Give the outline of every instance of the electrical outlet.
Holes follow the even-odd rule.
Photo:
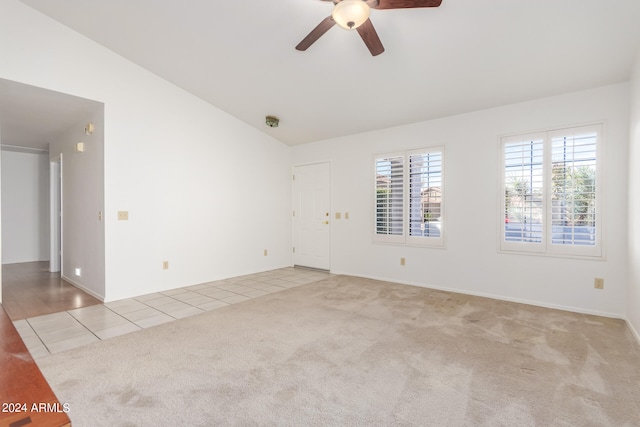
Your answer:
[[[169,262],[167,261],[163,261],[162,266],[163,264],[163,270],[165,270],[169,269]]]
[[[344,219],[347,220],[349,219],[349,212],[345,212],[344,215]]]
[[[128,220],[128,211],[118,211],[118,220],[124,220],[124,221]]]
[[[266,249],[264,249],[264,256],[268,256],[268,250]]]
[[[602,278],[595,278],[594,281],[594,288],[597,289],[603,289],[604,285],[604,279]]]
[[[406,264],[406,259],[403,257],[401,257],[400,260],[400,264],[401,266],[405,266]]]
[[[335,215],[335,219],[337,220],[341,219],[341,214],[340,212],[336,212]]]

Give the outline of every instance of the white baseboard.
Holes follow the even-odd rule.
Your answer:
[[[76,287],[96,298],[102,302],[104,302],[105,299],[103,295],[98,295],[95,291],[91,290],[80,284],[76,282],[68,277],[63,275],[61,278],[75,287]]]
[[[640,333],[635,329],[633,325],[629,320],[628,318],[625,318],[626,323],[632,334],[635,338],[639,345],[640,345]]]

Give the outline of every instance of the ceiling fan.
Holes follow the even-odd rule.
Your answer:
[[[372,55],[375,56],[384,52],[384,48],[369,18],[370,8],[379,9],[390,9],[436,7],[440,6],[442,0],[320,0],[323,1],[330,1],[334,3],[334,8],[331,16],[327,17],[306,36],[296,47],[297,50],[304,51],[307,49],[332,27],[336,24],[345,29],[350,30],[356,29]]]

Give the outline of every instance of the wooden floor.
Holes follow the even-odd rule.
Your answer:
[[[52,273],[48,272],[49,262],[29,262],[16,264],[6,264],[2,266],[2,306],[12,321],[84,307],[101,303],[101,301],[61,279],[59,273]]]
[[[16,427],[27,426],[49,426],[53,427],[70,426],[70,422],[66,413],[71,409],[63,403],[59,402],[31,356],[11,321],[0,305],[0,367],[0,402],[3,406],[0,410],[0,426]]]
[[[29,262],[31,263],[9,264],[2,266],[2,304],[0,308],[0,382],[0,402],[4,405],[0,412],[0,426],[16,427],[21,426],[70,426],[69,418],[66,414],[67,408],[63,403],[59,402],[34,361],[14,326],[13,321],[102,303],[102,302],[61,279],[59,273],[49,273],[49,262]]]

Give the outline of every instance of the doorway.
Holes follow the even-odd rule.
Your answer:
[[[64,234],[76,230],[76,235],[83,235],[84,229],[74,223],[62,229],[62,183],[60,173],[63,167],[62,151],[69,152],[76,138],[68,137],[76,127],[81,128],[89,119],[104,124],[104,104],[99,102],[0,78],[0,146],[4,152],[42,153],[42,160],[34,174],[14,174],[15,165],[0,170],[7,177],[0,190],[2,198],[17,194],[17,199],[2,205],[2,223],[7,225],[2,233],[2,274],[0,278],[0,301],[12,319],[41,315],[99,303],[99,299],[86,292],[86,282],[79,287],[63,279],[62,244],[73,240],[64,238]],[[91,239],[96,243],[91,251],[82,252],[84,265],[93,265],[97,273],[90,279],[97,295],[104,295],[104,239]],[[104,135],[101,130],[94,135],[92,143],[96,148],[82,158],[82,162],[102,165]],[[76,179],[85,182],[97,182],[96,188],[102,188],[103,168],[85,168],[86,173],[78,175],[79,166],[75,164]],[[28,218],[19,216],[19,207],[37,197],[38,220],[31,227],[27,225]],[[33,175],[38,177],[38,190],[25,190],[27,182],[34,181]],[[61,153],[51,162],[49,157],[50,143],[54,143],[54,153]],[[17,222],[20,231],[27,230],[30,240],[17,235]],[[85,200],[85,194],[77,194],[73,200]],[[53,136],[61,137],[64,133],[67,137],[55,141]],[[82,207],[84,203],[77,203],[71,208]],[[72,161],[63,166],[69,171]],[[102,202],[95,210],[102,212]],[[94,192],[99,199],[104,194]]]
[[[318,163],[306,165],[295,166],[293,170],[293,211],[294,265],[326,270],[330,270],[330,239],[331,233],[330,200],[331,176],[329,163]]]

